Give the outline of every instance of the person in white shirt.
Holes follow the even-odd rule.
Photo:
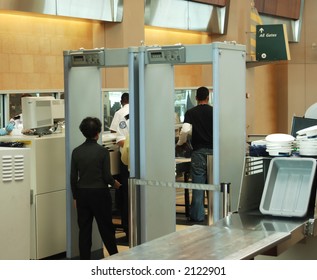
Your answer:
[[[127,141],[129,136],[129,93],[122,93],[121,100],[122,108],[118,110],[115,114],[112,122],[110,128],[111,132],[116,132],[116,143],[120,148],[120,154],[121,152],[120,161],[120,178],[121,186],[119,190],[116,191],[119,193],[119,204],[121,216],[121,223],[123,230],[126,234],[125,240],[128,241],[129,234],[128,207],[129,209],[128,200],[128,181],[130,174],[129,175],[128,159],[123,161],[124,145]]]
[[[123,148],[127,139],[129,135],[129,114],[128,114],[124,116],[119,120],[119,123],[117,128],[116,143],[120,148],[121,149]]]
[[[10,134],[14,128],[14,120],[13,122],[9,121],[11,122],[4,127],[0,129],[0,136],[4,136]]]
[[[10,134],[11,134],[14,130],[16,135],[21,135],[23,131],[23,122],[22,113],[19,114],[11,118],[9,122],[5,127],[0,129],[0,136],[4,136]],[[33,95],[28,94],[22,94],[21,99],[24,97],[29,97]]]
[[[120,101],[122,106],[114,115],[113,119],[110,126],[110,131],[113,133],[117,132],[118,127],[119,123],[120,120],[129,113],[129,94],[127,93],[123,93],[121,97],[121,101]]]

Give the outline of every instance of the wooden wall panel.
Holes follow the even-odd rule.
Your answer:
[[[83,20],[78,20],[35,16],[20,14],[9,14],[0,12],[0,90],[54,89],[64,88],[63,65],[63,50],[78,49],[82,47],[88,49],[93,47],[93,27],[96,23]]]
[[[288,18],[296,20],[299,19],[300,13],[301,0],[254,0],[255,6],[260,14],[262,13],[265,14],[281,17]]]
[[[156,28],[145,26],[145,41],[147,45],[173,45],[179,43],[186,45],[195,44],[206,44],[211,42],[210,38],[207,33],[202,34],[198,32],[187,32],[160,28]],[[211,86],[212,82],[211,66],[205,67],[201,65],[188,65],[186,66],[175,66],[175,87],[197,87],[203,85],[207,86]]]

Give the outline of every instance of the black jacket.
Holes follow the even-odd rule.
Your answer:
[[[110,163],[110,155],[108,150],[97,143],[97,141],[93,139],[87,139],[85,142],[73,150],[72,154],[71,163],[71,175],[70,173],[71,187],[74,200],[77,198],[77,188],[108,188],[108,185],[114,185],[114,179],[111,174]]]

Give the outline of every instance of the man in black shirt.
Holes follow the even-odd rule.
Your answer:
[[[191,157],[191,167],[192,183],[200,183],[204,184],[207,183],[207,155],[212,154],[213,152],[213,108],[209,104],[209,90],[205,87],[201,87],[197,89],[196,94],[197,106],[187,111],[185,114],[184,122],[180,133],[177,145],[180,146],[187,142],[188,135],[191,135],[191,144],[193,149]],[[197,222],[201,222],[205,220],[204,201],[204,190],[194,190],[192,192],[192,199],[190,211],[190,220]]]
[[[116,243],[115,230],[112,220],[112,200],[108,185],[114,186],[116,188],[120,188],[120,183],[113,178],[110,171],[110,158],[109,151],[97,143],[101,129],[102,124],[98,118],[87,117],[81,123],[79,128],[86,138],[85,142],[73,150],[71,161],[71,172],[70,176],[72,193],[77,210],[77,215],[79,230],[79,243],[80,259],[90,259],[91,255],[92,235],[92,225],[94,217],[97,223],[100,235],[107,250],[110,255],[114,254],[118,252]]]

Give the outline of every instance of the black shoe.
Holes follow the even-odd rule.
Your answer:
[[[124,236],[117,239],[117,245],[128,246],[129,246],[129,238],[126,236]]]
[[[190,218],[189,217],[189,222],[194,223],[204,223],[204,220],[198,220]]]

